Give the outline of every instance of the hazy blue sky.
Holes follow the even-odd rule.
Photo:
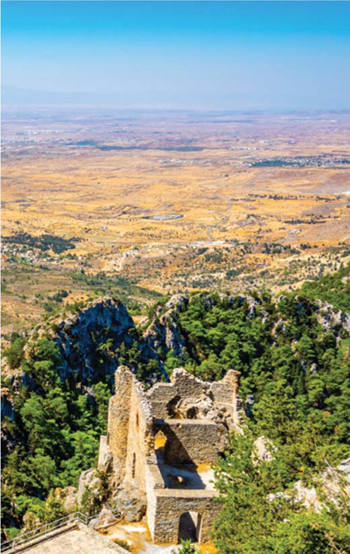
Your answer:
[[[337,109],[350,108],[350,2],[61,2],[6,2],[2,3],[4,104],[11,102],[96,103],[126,107],[206,108],[213,109]]]

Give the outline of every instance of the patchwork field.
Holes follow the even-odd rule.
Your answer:
[[[3,116],[3,207],[2,218],[3,254],[3,332],[6,336],[13,331],[29,327],[43,315],[56,310],[62,302],[71,303],[99,293],[122,294],[139,312],[135,302],[146,304],[158,293],[170,293],[201,288],[240,291],[267,288],[275,292],[298,286],[304,279],[315,278],[346,263],[350,258],[350,146],[349,142],[350,118],[349,113],[242,114],[232,113],[73,111],[53,112],[6,112]]]

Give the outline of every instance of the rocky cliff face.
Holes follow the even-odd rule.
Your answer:
[[[317,319],[319,324],[328,332],[333,332],[337,336],[340,331],[343,330],[348,333],[350,333],[350,314],[345,313],[339,310],[335,310],[333,305],[328,303],[324,303],[318,300],[317,305],[318,308],[317,313]]]
[[[2,417],[6,417],[13,421],[14,419],[14,400],[12,395],[7,388],[2,388],[1,395],[1,413]]]
[[[47,336],[57,344],[62,361],[58,369],[62,381],[73,377],[89,395],[89,385],[100,381],[112,383],[114,372],[121,363],[125,363],[135,370],[139,369],[141,362],[145,368],[150,360],[156,360],[160,373],[163,365],[157,352],[160,347],[165,354],[171,349],[177,358],[182,358],[186,340],[179,323],[179,315],[197,296],[187,297],[183,295],[174,295],[163,307],[158,305],[142,336],[136,328],[133,320],[122,303],[109,297],[103,297],[91,302],[75,314],[49,322],[44,326],[36,330],[33,338],[29,340],[26,349],[27,355],[35,338]],[[316,315],[319,323],[325,330],[334,333],[335,337],[350,333],[350,315],[334,309],[332,305],[319,302],[315,304],[307,304],[307,309]],[[231,305],[241,305],[245,302],[248,308],[247,317],[252,318],[258,313],[264,322],[267,316],[260,301],[247,297],[236,297],[222,294],[218,297]],[[18,369],[7,373],[10,377],[14,391],[23,385],[34,391],[36,386],[30,375]],[[276,341],[276,336],[286,323],[285,317],[277,313],[276,321],[271,330],[271,338]],[[12,409],[5,395],[2,402],[3,414],[8,417],[13,417]],[[216,296],[201,295],[209,309],[217,302]],[[130,349],[136,350],[138,354],[137,360],[131,364],[127,354]],[[147,378],[151,383],[156,379],[151,370],[146,369]]]
[[[143,338],[152,345],[152,347],[156,350],[160,347],[165,350],[173,350],[175,356],[180,357],[182,354],[183,348],[185,344],[185,339],[180,333],[177,321],[177,314],[188,304],[189,299],[182,295],[175,295],[166,303],[164,307],[159,307],[156,311],[152,321],[144,333]]]
[[[173,350],[175,356],[181,359],[186,342],[186,338],[182,335],[178,321],[180,312],[184,310],[193,299],[199,296],[203,299],[208,309],[213,307],[217,301],[215,297],[211,297],[206,294],[200,294],[189,298],[181,294],[174,295],[164,306],[159,306],[155,312],[144,333],[143,337],[152,347],[155,351],[161,347],[164,351]],[[233,296],[225,294],[218,294],[221,301],[225,301],[230,305],[241,305],[246,302],[249,309],[248,317],[251,319],[255,316],[257,306],[261,306],[261,301],[256,300],[250,296],[244,297]],[[261,307],[260,315],[265,321],[267,314]]]
[[[104,297],[91,303],[75,315],[61,321],[55,326],[56,332],[53,338],[59,349],[63,362],[59,369],[61,378],[65,379],[71,374],[78,373],[80,383],[85,384],[102,379],[106,376],[113,375],[118,365],[118,350],[124,342],[126,349],[132,345],[136,338],[136,331],[134,323],[123,304],[108,297]]]
[[[11,435],[8,431],[8,426],[5,418],[7,418],[13,422],[15,418],[14,400],[13,396],[7,388],[2,388],[1,393],[1,429],[0,433],[1,445],[1,452],[3,458],[7,456],[15,447],[15,442]]]

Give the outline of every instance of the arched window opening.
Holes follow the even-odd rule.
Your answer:
[[[181,410],[181,397],[176,395],[173,399],[168,402],[167,407],[168,417],[172,419],[184,419],[184,416]]]
[[[186,415],[187,419],[196,419],[197,417],[198,412],[196,407],[192,407],[188,409]]]

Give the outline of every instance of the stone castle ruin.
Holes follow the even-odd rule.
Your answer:
[[[119,367],[115,375],[115,395],[110,399],[108,421],[108,434],[100,438],[99,467],[106,467],[106,459],[112,471],[113,486],[118,487],[130,484],[138,489],[146,499],[147,510],[146,514],[148,526],[154,542],[176,544],[182,539],[189,538],[200,543],[209,540],[209,531],[218,513],[219,505],[216,500],[217,493],[213,483],[214,477],[212,465],[227,447],[230,429],[239,429],[239,399],[237,393],[238,373],[231,369],[221,381],[208,383],[194,377],[183,369],[175,369],[169,383],[156,383],[148,392],[127,367]]]

